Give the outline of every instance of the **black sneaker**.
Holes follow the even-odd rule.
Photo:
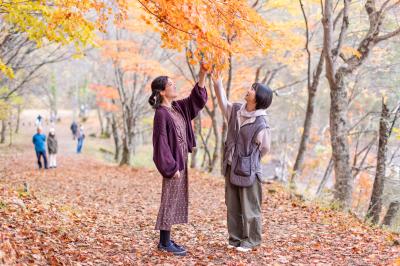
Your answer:
[[[186,254],[186,250],[182,250],[182,249],[177,247],[171,240],[168,246],[165,246],[161,243],[158,244],[158,248],[159,250],[168,252],[178,256],[185,256]]]

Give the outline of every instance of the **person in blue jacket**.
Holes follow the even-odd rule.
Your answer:
[[[42,167],[41,157],[43,157],[44,164],[44,168],[47,169],[48,169],[46,152],[46,138],[45,134],[42,133],[42,130],[39,126],[37,129],[37,133],[33,136],[32,141],[34,145],[37,158],[38,166],[40,170]]]

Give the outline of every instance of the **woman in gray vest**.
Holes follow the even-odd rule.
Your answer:
[[[261,157],[270,151],[270,131],[266,117],[267,115],[266,110],[271,104],[273,96],[272,90],[265,85],[259,83],[255,83],[248,89],[244,99],[246,104],[236,103],[230,103],[227,99],[220,74],[216,73],[213,76],[214,87],[220,108],[224,117],[228,122],[228,130],[224,148],[222,172],[225,177],[225,200],[227,208],[227,222],[229,237],[229,241],[228,248],[236,248],[238,251],[247,252],[261,244],[262,236],[261,206],[262,200],[262,176],[260,164]]]

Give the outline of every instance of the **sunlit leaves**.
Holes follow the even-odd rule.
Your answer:
[[[12,78],[14,78],[14,73],[12,69],[13,68],[8,67],[0,58],[0,72],[4,73],[7,77]]]
[[[400,128],[394,128],[393,131],[397,139],[400,140]]]
[[[2,21],[12,27],[12,30],[26,34],[29,39],[36,42],[39,47],[45,42],[58,43],[64,45],[73,43],[78,53],[86,46],[93,43],[96,29],[103,30],[106,21],[111,11],[111,6],[106,6],[105,2],[100,0],[53,0],[49,1],[39,0],[36,1],[32,0],[0,0],[0,12]],[[11,69],[6,66],[0,60],[0,71],[12,79],[13,73]]]
[[[256,45],[251,48],[264,52],[269,51],[271,44],[269,24],[253,9],[249,6],[248,2],[243,0],[231,1],[203,0],[192,1],[182,0],[176,1],[154,0],[139,0],[146,12],[151,15],[150,19],[157,23],[163,42],[164,47],[181,51],[186,47],[191,47],[193,51],[190,58],[190,63],[195,64],[200,61],[204,61],[209,67],[224,68],[228,65],[227,59],[230,53],[241,54],[247,54],[248,50],[246,46],[234,44],[244,40],[249,40]]]
[[[346,58],[347,56],[347,58],[352,56],[353,56],[353,55],[357,57],[357,58],[361,58],[361,53],[356,49],[348,46],[344,46],[343,48],[342,46],[342,51]]]

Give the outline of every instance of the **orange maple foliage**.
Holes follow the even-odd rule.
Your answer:
[[[99,107],[108,112],[114,112],[119,110],[118,106],[112,102],[112,100],[116,100],[119,98],[118,91],[114,88],[111,86],[106,86],[99,84],[90,84],[89,88],[96,94],[96,102]]]
[[[252,8],[246,0],[228,1],[206,0],[189,1],[181,0],[168,1],[166,0],[137,0],[140,4],[147,14],[141,17],[149,24],[156,22],[157,30],[161,33],[161,37],[164,47],[181,51],[186,47],[194,48],[187,53],[191,64],[196,64],[202,60],[207,68],[214,67],[218,69],[225,69],[228,65],[228,59],[229,54],[247,54],[249,51],[246,46],[242,46],[242,41],[249,41],[255,44],[256,50],[266,52],[270,49],[272,33],[277,31]]]

